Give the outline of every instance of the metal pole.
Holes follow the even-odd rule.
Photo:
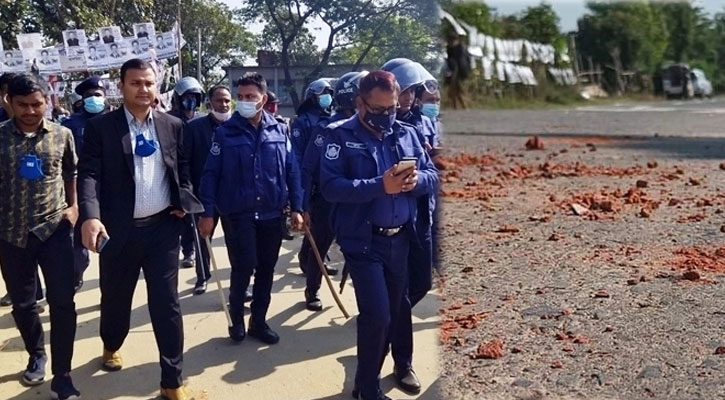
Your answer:
[[[197,79],[201,84],[202,80],[202,75],[201,70],[202,70],[201,49],[201,30],[199,27],[198,32],[198,38],[197,59]]]
[[[177,39],[178,55],[177,53],[178,59],[178,64],[179,76],[183,76],[181,48],[181,13],[182,1],[180,0],[178,1],[177,18]]]

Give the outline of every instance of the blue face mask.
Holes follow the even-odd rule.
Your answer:
[[[426,103],[422,105],[421,109],[421,113],[426,116],[432,119],[434,119],[438,117],[440,111],[440,107],[438,104],[430,103]]]
[[[391,113],[390,115],[384,114],[375,114],[367,112],[362,120],[374,129],[382,133],[388,131],[392,126],[396,119],[396,113]]]
[[[146,139],[143,135],[139,134],[136,138],[135,154],[141,157],[147,157],[153,154],[159,147],[158,143],[154,140],[150,140]]]
[[[324,94],[319,96],[318,103],[322,108],[328,108],[332,105],[332,101],[333,101],[332,95],[328,94]]]
[[[187,111],[191,111],[196,109],[197,107],[196,99],[192,98],[186,98],[182,100],[182,107]]]
[[[21,158],[19,172],[20,176],[26,179],[31,180],[37,180],[43,178],[44,174],[42,170],[42,160],[33,154],[26,154]]]
[[[100,96],[89,96],[83,100],[84,105],[84,109],[89,113],[93,114],[97,114],[101,112],[105,109],[105,99]]]

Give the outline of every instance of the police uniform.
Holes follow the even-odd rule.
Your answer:
[[[296,117],[291,126],[291,141],[293,150],[298,161],[300,164],[304,159],[304,154],[308,146],[310,139],[313,135],[313,131],[319,128],[324,128],[328,124],[330,116],[329,111],[322,109],[313,99],[308,99],[300,107],[297,118]],[[301,246],[299,254],[299,258],[300,266],[305,273],[308,269],[306,265],[308,260],[307,256],[311,250],[310,244],[307,238],[305,237]]]
[[[84,132],[87,121],[94,117],[105,113],[105,110],[100,113],[93,114],[82,108],[82,110],[73,114],[61,124],[65,127],[71,130],[74,138],[76,154],[81,154],[84,141]],[[78,224],[74,230],[74,266],[76,277],[76,287],[79,288],[82,283],[83,274],[90,264],[90,258],[88,250],[82,245],[80,225]],[[88,90],[93,89],[100,89],[105,91],[105,87],[99,76],[93,76],[80,83],[75,89],[75,93],[81,96]]]
[[[396,326],[407,277],[409,243],[416,240],[417,197],[433,192],[437,185],[437,173],[429,157],[421,145],[414,127],[396,120],[380,141],[368,131],[357,118],[353,118],[329,130],[321,163],[320,181],[322,193],[328,201],[334,203],[331,219],[331,223],[353,280],[359,314],[357,322],[358,332],[358,365],[355,382],[364,399],[382,399],[378,379],[385,351]],[[404,156],[417,158],[418,184],[411,192],[395,195],[386,195],[382,174]]]
[[[328,129],[333,129],[348,118],[339,111],[330,118],[327,127],[317,127],[313,132],[312,137],[305,152],[301,170],[302,182],[304,193],[304,210],[309,212],[311,219],[311,226],[310,230],[316,244],[321,257],[325,258],[334,240],[334,233],[329,225],[330,213],[333,205],[326,200],[320,191],[320,158],[323,152]],[[306,288],[309,295],[316,294],[320,287],[322,276],[320,269],[313,266],[306,271]],[[305,259],[315,260],[314,250],[310,247]]]
[[[404,296],[401,306],[398,327],[392,339],[392,352],[396,370],[403,374],[408,370],[412,369],[413,341],[412,322],[412,309],[419,301],[423,299],[432,286],[433,249],[432,232],[432,226],[433,214],[436,207],[436,196],[434,191],[417,197],[417,214],[416,225],[417,241],[410,246],[408,262],[408,279],[407,296]],[[427,117],[419,113],[417,109],[412,108],[401,120],[411,125],[415,126],[419,139],[431,145],[437,142],[435,127],[432,121]]]
[[[247,119],[235,112],[231,119],[217,129],[201,180],[199,193],[205,209],[203,217],[213,217],[215,207],[227,223],[224,227],[228,253],[231,265],[230,310],[234,326],[244,326],[243,311],[244,294],[254,272],[253,298],[249,331],[269,329],[266,323],[266,315],[270,303],[274,269],[278,257],[282,239],[281,221],[284,209],[289,201],[292,211],[302,212],[302,194],[299,167],[285,132],[285,127],[266,111],[262,111],[260,125],[255,129]]]

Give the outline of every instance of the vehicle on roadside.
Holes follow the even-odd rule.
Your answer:
[[[700,98],[711,97],[713,92],[712,84],[707,78],[703,70],[695,68],[691,72],[690,76],[693,86],[694,91],[694,95],[700,97]]]
[[[675,98],[687,99],[694,97],[695,92],[690,68],[687,64],[677,63],[679,64],[671,64],[667,65],[662,68],[662,88],[664,93],[668,99]]]

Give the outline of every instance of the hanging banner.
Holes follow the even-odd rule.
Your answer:
[[[36,50],[35,61],[35,65],[37,65],[39,72],[48,74],[53,73],[60,73],[61,71],[60,56],[57,48],[51,47]]]
[[[178,49],[176,45],[176,38],[174,32],[166,32],[157,35],[156,38],[155,49],[157,58],[164,59],[178,56],[177,55]]]
[[[108,67],[107,51],[106,46],[100,41],[93,41],[89,42],[87,51],[86,60],[87,67],[91,70],[104,69]]]
[[[43,48],[42,43],[42,35],[39,33],[28,33],[26,34],[20,34],[16,35],[18,47],[22,52],[24,58],[29,61],[36,57],[36,50],[39,50]]]
[[[25,72],[28,68],[25,61],[22,51],[18,50],[6,50],[2,53],[4,54],[3,65],[3,72]]]
[[[154,23],[149,22],[145,23],[138,23],[133,25],[134,36],[138,39],[145,39],[150,40],[156,37],[155,27]]]
[[[106,44],[114,43],[124,41],[121,32],[120,27],[116,26],[109,26],[107,27],[101,27],[98,31],[99,37],[101,41]]]
[[[129,38],[125,38],[127,46],[130,50],[129,59],[132,58],[149,59],[149,42],[148,38],[135,38],[131,37]]]
[[[106,49],[108,64],[109,67],[114,68],[120,68],[124,62],[129,59],[128,55],[130,50],[126,41],[122,40],[123,41],[106,44]]]
[[[85,30],[79,29],[74,30],[67,30],[62,32],[63,40],[66,52],[69,56],[73,56],[81,54],[84,54],[88,41],[86,35]]]

